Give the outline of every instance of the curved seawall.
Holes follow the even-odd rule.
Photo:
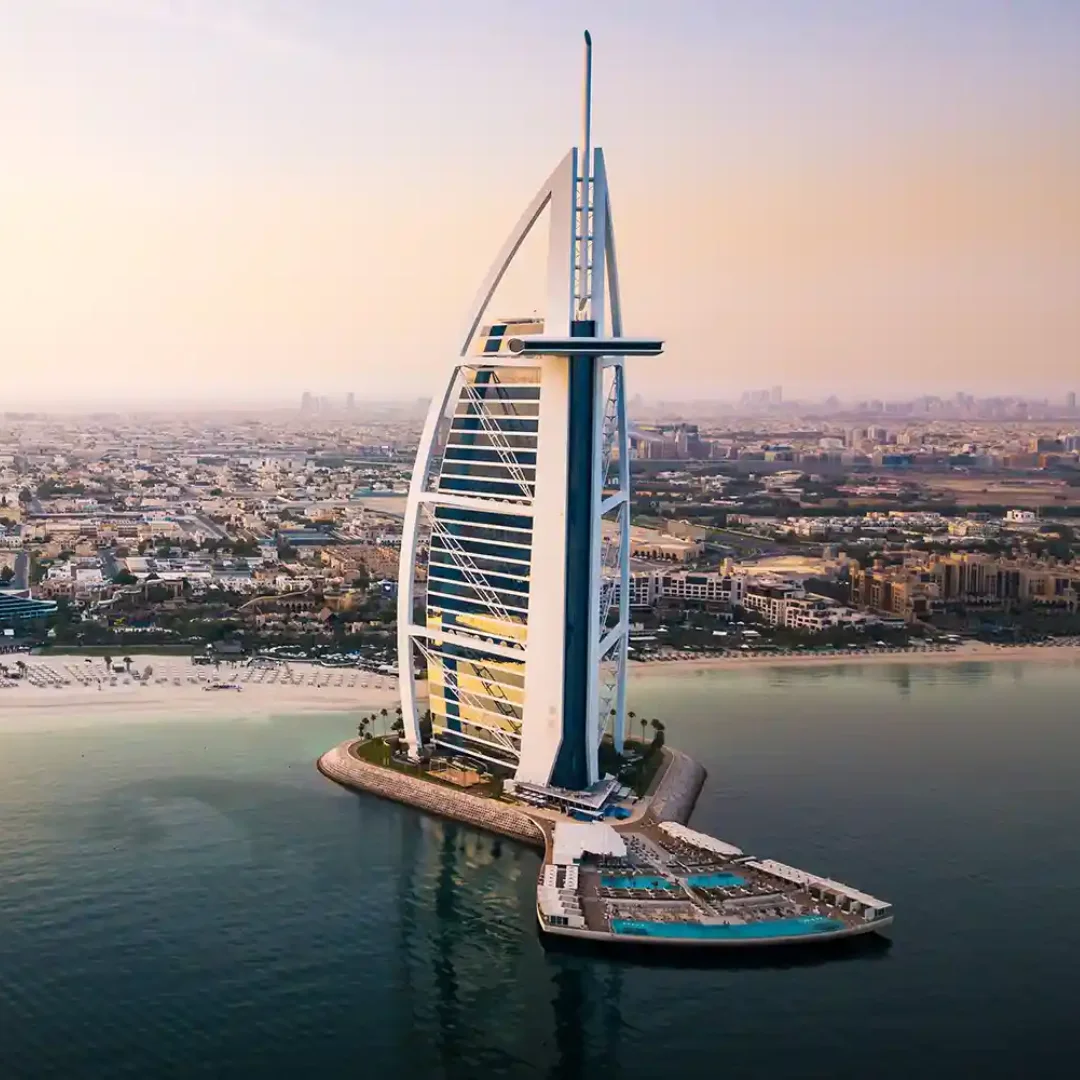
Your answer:
[[[350,740],[333,748],[318,759],[317,767],[324,776],[350,789],[366,792],[494,833],[522,841],[538,848],[545,847],[544,833],[526,814],[491,799],[476,796],[357,759],[349,750],[356,740]]]
[[[403,772],[362,761],[349,751],[357,740],[347,740],[318,758],[317,767],[324,776],[347,788],[368,793],[545,849],[552,822],[546,816],[540,824],[524,811],[500,802],[413,777]],[[648,795],[649,805],[639,820],[688,822],[706,777],[706,771],[700,764],[681,751],[665,748],[666,761]]]
[[[651,796],[651,801],[645,817],[657,821],[671,820],[684,824],[688,822],[706,778],[706,769],[683,752],[670,748],[665,748],[665,752],[672,755]]]

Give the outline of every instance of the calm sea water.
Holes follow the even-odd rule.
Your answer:
[[[80,726],[0,735],[0,1078],[62,1077],[800,1077],[1029,1076],[1074,1064],[1080,929],[1080,666],[1002,663],[925,667],[849,667],[647,676],[633,682],[632,704],[640,714],[664,718],[672,740],[701,759],[711,774],[693,823],[749,849],[835,876],[895,902],[898,915],[890,940],[849,949],[731,956],[699,965],[546,946],[538,939],[533,912],[536,854],[334,786],[314,772],[313,758],[352,730],[348,717]]]

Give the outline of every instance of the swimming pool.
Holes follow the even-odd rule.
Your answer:
[[[663,878],[652,876],[628,876],[601,876],[601,885],[608,888],[654,890],[669,890],[677,888],[676,884]]]
[[[728,873],[691,874],[686,878],[688,885],[706,888],[718,888],[745,885],[746,879],[735,874]]]
[[[844,925],[841,921],[821,916],[798,916],[758,923],[726,925],[722,924],[666,923],[621,919],[614,919],[611,924],[613,932],[617,934],[672,939],[725,940],[745,940],[810,935],[843,929]]]

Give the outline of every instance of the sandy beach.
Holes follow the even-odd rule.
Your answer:
[[[189,657],[133,655],[130,674],[107,673],[103,659],[72,656],[44,657],[8,654],[0,657],[0,664],[12,671],[20,659],[27,667],[24,678],[0,681],[0,724],[5,728],[62,720],[65,725],[109,717],[118,721],[129,719],[143,722],[159,718],[255,718],[273,715],[353,711],[359,714],[387,708],[392,716],[398,701],[397,679],[352,668],[329,668],[293,663],[194,665]],[[210,683],[238,684],[240,690],[207,690]],[[143,677],[148,667],[152,670],[148,680]]]
[[[108,719],[114,722],[143,722],[159,719],[257,719],[271,716],[342,712],[367,713],[387,709],[391,718],[399,702],[397,679],[352,668],[326,668],[311,664],[275,662],[244,664],[223,662],[219,667],[194,665],[188,657],[133,655],[130,673],[107,672],[102,657],[0,655],[0,663],[13,672],[20,660],[27,665],[24,678],[0,680],[0,726],[6,730],[29,729],[56,722],[69,726]],[[749,654],[693,658],[683,654],[667,660],[632,661],[629,666],[630,678],[712,670],[736,671],[760,667],[797,667],[875,664],[914,665],[1009,661],[1080,664],[1080,643],[1051,645],[999,646],[971,642],[932,650],[797,655]],[[207,690],[212,683],[235,683],[241,690]]]
[[[743,670],[753,667],[797,667],[862,664],[902,664],[913,665],[1008,661],[1054,662],[1067,664],[1080,662],[1080,643],[998,646],[980,642],[966,642],[953,646],[941,646],[931,649],[862,652],[838,650],[834,653],[818,653],[799,655],[780,655],[768,653],[704,657],[689,657],[683,654],[667,660],[631,661],[629,665],[629,677],[694,670]]]

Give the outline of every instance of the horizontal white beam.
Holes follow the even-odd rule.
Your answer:
[[[532,513],[531,503],[526,504],[507,501],[503,498],[482,499],[471,496],[448,492],[424,492],[419,495],[419,502],[427,504],[442,505],[491,513],[500,513],[531,517]],[[463,523],[477,525],[475,522]]]
[[[474,565],[474,571],[486,578],[490,575],[509,579],[513,581],[528,584],[531,579],[525,562],[515,561],[516,565],[527,571],[523,573],[517,573],[506,570],[490,570]],[[440,556],[448,553],[448,549],[442,548],[431,548],[429,552],[428,574],[429,578],[439,576],[432,573],[432,568],[441,569],[451,569],[460,571],[460,567],[454,562],[445,562]],[[511,586],[496,585],[489,583],[491,588],[513,592],[524,592],[527,596],[527,590],[516,589]],[[473,559],[485,557],[472,554]],[[457,580],[452,578],[448,580]]]
[[[497,560],[507,559],[513,561],[524,563],[530,562],[532,547],[531,542],[521,543],[512,543],[508,541],[492,540],[481,537],[454,536],[462,549],[473,558],[485,558]],[[466,546],[469,544],[499,545],[498,553],[472,551]],[[452,557],[455,553],[455,548],[443,545],[430,544],[430,546],[441,553],[449,552]],[[516,552],[524,553],[527,558],[518,558]],[[445,539],[433,532],[433,538],[440,540]]]
[[[500,462],[474,461],[454,458],[444,460],[439,479],[440,483],[448,479],[463,480],[474,483],[501,484],[513,484],[523,489],[532,489],[535,485],[535,465],[528,465],[511,467]],[[451,467],[456,468],[460,466],[470,467],[477,466],[489,469],[503,469],[502,474],[494,475],[484,473],[451,471]],[[511,498],[521,498],[525,494],[524,490],[521,496],[501,496]],[[520,477],[515,475],[515,471],[520,472]],[[530,471],[532,475],[527,475],[526,470]]]
[[[503,613],[508,612],[527,616],[528,608],[518,607],[504,601],[502,595],[498,594],[499,610],[488,600],[484,599],[479,589],[467,582],[454,583],[472,587],[476,596],[467,596],[443,591],[437,587],[433,587],[433,582],[444,580],[428,578],[427,593],[430,607],[432,597],[437,597],[452,601],[485,605],[489,610],[482,612],[467,612],[463,613],[511,625],[523,625],[506,618]],[[499,590],[492,586],[487,587],[499,594]],[[515,597],[522,594],[514,593]]]
[[[491,354],[490,360],[486,361],[478,357],[469,356],[468,358],[462,357],[463,361],[460,366],[462,369],[479,370],[486,370],[502,368],[525,368],[538,369],[537,357],[522,358],[508,353]],[[525,383],[521,385],[539,385],[532,383]]]
[[[517,649],[484,640],[444,630],[437,630],[414,624],[408,627],[407,631],[410,637],[444,642],[475,651],[483,655],[495,656],[522,663],[526,662],[527,653],[524,648]]]

